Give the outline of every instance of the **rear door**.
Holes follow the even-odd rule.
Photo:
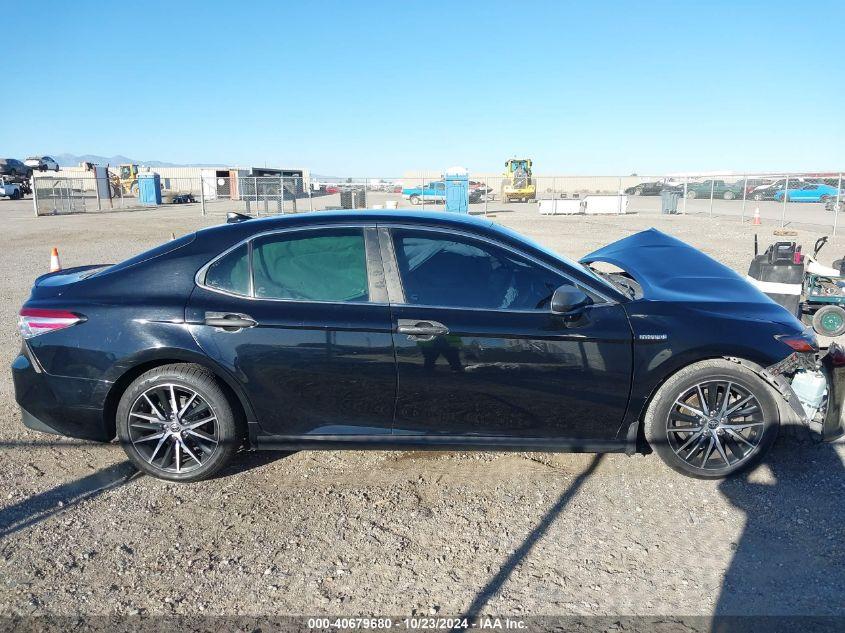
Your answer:
[[[410,227],[379,228],[395,331],[394,337],[398,376],[398,395],[394,435],[415,435],[613,439],[624,417],[631,381],[632,334],[623,307],[595,294],[595,304],[575,320],[550,313],[550,297],[556,288],[570,281],[566,276],[508,248],[476,236],[437,229]]]
[[[390,433],[396,392],[396,379],[391,333],[392,327],[375,231],[362,226],[334,226],[281,231],[259,236],[230,250],[201,270],[186,312],[191,331],[203,350],[241,381],[256,412],[262,434],[280,436],[323,435],[377,435]]]

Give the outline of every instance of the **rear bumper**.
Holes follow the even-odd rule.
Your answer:
[[[50,375],[34,364],[25,349],[11,364],[16,400],[21,409],[23,424],[33,430],[77,438],[104,442],[113,439],[114,433],[104,421],[104,404],[111,383],[94,380]]]

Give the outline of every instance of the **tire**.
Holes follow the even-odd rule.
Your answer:
[[[235,415],[230,402],[214,375],[200,365],[181,363],[161,366],[146,372],[134,380],[121,396],[116,413],[117,435],[124,450],[134,465],[147,474],[168,481],[189,482],[202,480],[212,476],[228,464],[243,441],[242,423]],[[177,407],[184,407],[180,413],[195,403],[180,419],[172,417],[173,407],[168,404],[172,393],[176,395]],[[156,402],[159,408],[154,412],[152,402]],[[188,430],[176,431],[177,425]],[[207,417],[213,421],[200,424]],[[188,401],[191,393],[196,395]]]
[[[138,183],[133,183],[130,187],[130,195],[133,197],[138,197],[139,193],[139,187]]]
[[[419,196],[415,195],[411,195],[410,198],[410,203],[414,206],[416,206],[420,204],[420,200]]]
[[[693,190],[688,190],[686,196],[689,199],[695,199],[697,196],[696,192]]]
[[[736,196],[734,192],[730,191],[726,191],[723,195],[723,199],[726,200],[731,200],[735,199]]]
[[[633,195],[637,196],[641,196],[643,195],[643,191],[642,188],[635,188],[633,191]]]
[[[11,194],[10,198],[13,200],[18,200],[22,198],[22,194],[20,190],[21,189],[15,189],[13,193]]]
[[[829,337],[838,337],[845,333],[845,309],[839,306],[833,305],[827,305],[816,311],[812,318],[812,323],[814,331],[821,335]]]
[[[764,200],[764,194],[758,192],[753,195],[752,198],[755,201],[760,201]]]
[[[827,203],[830,199],[830,196],[828,195],[822,195],[819,200],[819,202],[823,203]]]
[[[673,374],[658,390],[651,402],[645,415],[644,428],[645,437],[653,449],[669,467],[685,475],[702,479],[719,479],[752,467],[762,459],[777,435],[779,426],[778,404],[773,389],[749,368],[723,359],[714,359],[694,363]],[[732,390],[727,407],[728,414],[739,402],[740,410],[723,422],[717,414],[704,420],[692,412],[698,407],[705,413],[699,393],[703,393],[706,402],[713,395],[717,410],[722,409],[721,403],[726,389]],[[739,433],[746,443],[736,440],[731,433]],[[748,404],[742,406],[741,399],[748,396],[752,397]],[[669,431],[670,425],[677,425],[678,431]],[[683,430],[683,424],[689,424],[690,431]],[[690,409],[679,401],[689,403],[694,408]],[[715,391],[711,392],[709,385],[715,386]],[[678,420],[683,414],[688,420]],[[705,387],[699,392],[697,384]],[[715,447],[718,440],[721,451]],[[746,415],[741,412],[755,410]]]

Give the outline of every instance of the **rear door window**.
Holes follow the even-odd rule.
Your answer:
[[[361,229],[324,229],[326,230],[295,232],[270,235],[254,239],[252,261],[255,297],[259,298],[310,301],[351,302],[367,302],[369,298],[368,281],[363,233]]]

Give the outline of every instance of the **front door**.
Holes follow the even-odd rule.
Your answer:
[[[375,257],[368,257],[363,227],[290,230],[257,237],[211,263],[190,299],[186,314],[193,334],[204,351],[240,380],[256,412],[262,434],[290,436],[309,435],[390,434],[396,391],[396,382],[389,309],[384,292],[377,244],[373,241]]]
[[[555,288],[570,282],[564,275],[498,244],[432,229],[393,228],[391,249],[387,231],[383,231],[383,251],[396,258],[386,266],[389,277],[395,275],[393,294],[400,294],[400,300],[391,304],[398,371],[398,395],[394,434],[416,434],[613,439],[622,421],[629,396],[632,360],[632,334],[622,306],[599,299],[576,319],[550,313],[550,299]]]

